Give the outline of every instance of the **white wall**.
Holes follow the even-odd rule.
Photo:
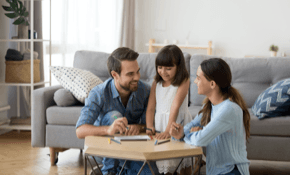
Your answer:
[[[210,39],[213,43],[213,54],[218,56],[243,57],[246,55],[261,56],[270,56],[269,49],[270,45],[274,44],[279,46],[278,57],[283,51],[290,56],[290,0],[279,0],[275,1],[265,0],[242,0],[244,1],[232,0],[136,0],[136,43],[135,47],[137,52],[148,52],[148,48],[144,45],[148,42],[150,38],[154,38],[159,43],[167,39],[171,42],[176,38],[181,45],[185,43],[187,35],[190,31],[189,43],[193,45],[206,45]],[[191,54],[198,53],[202,53],[206,54],[206,51],[201,51],[185,50]]]

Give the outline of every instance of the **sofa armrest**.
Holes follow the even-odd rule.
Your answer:
[[[51,106],[56,105],[53,98],[54,94],[57,90],[62,88],[61,84],[56,86],[53,86],[41,88],[37,89],[33,91],[34,95],[33,96],[34,103],[33,104],[31,113],[32,113],[31,123],[32,127],[31,138],[31,143],[32,147],[45,147],[46,123],[46,109]]]

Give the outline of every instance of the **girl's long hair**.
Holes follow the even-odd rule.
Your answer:
[[[247,109],[247,108],[246,104],[238,90],[231,86],[232,74],[229,66],[223,59],[219,58],[210,58],[212,59],[204,60],[200,65],[206,79],[209,81],[213,80],[219,87],[224,99],[228,99],[238,104],[241,108],[243,112],[243,122],[246,134],[246,136],[247,142],[250,135],[250,115]],[[212,106],[210,100],[206,97],[203,102],[204,106],[203,107],[199,112],[199,114],[202,113],[201,125],[205,126],[210,122]]]
[[[155,80],[157,83],[164,80],[162,78],[158,73],[158,66],[173,67],[175,64],[177,67],[176,74],[172,83],[172,85],[177,86],[181,85],[181,83],[189,78],[189,74],[186,68],[185,63],[184,55],[183,54],[179,47],[175,45],[168,45],[164,47],[163,47],[158,53],[155,60],[155,65],[156,73]]]

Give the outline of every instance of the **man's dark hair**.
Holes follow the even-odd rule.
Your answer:
[[[111,76],[112,78],[111,71],[115,71],[116,72],[120,75],[121,71],[121,61],[127,60],[128,61],[132,61],[136,60],[139,55],[138,53],[129,48],[123,47],[119,47],[121,48],[118,48],[112,52],[107,61],[107,65],[109,73]]]

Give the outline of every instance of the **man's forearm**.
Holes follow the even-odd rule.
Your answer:
[[[96,126],[88,124],[85,124],[81,126],[76,129],[76,134],[79,139],[82,139],[86,137],[87,136],[101,136],[108,135],[108,130],[109,126]]]

